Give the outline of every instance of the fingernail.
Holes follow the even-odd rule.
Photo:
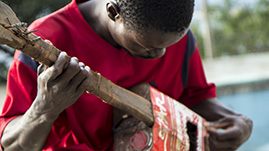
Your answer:
[[[79,64],[81,67],[85,67],[85,64],[83,62],[79,62]]]
[[[89,66],[85,66],[85,68],[89,73],[90,71],[91,70]]]
[[[67,53],[63,51],[62,53],[61,51],[62,54],[67,55]]]
[[[52,45],[52,42],[49,40],[45,39],[45,43],[46,42]]]
[[[204,125],[205,127],[209,127],[210,126],[210,122],[205,122]]]

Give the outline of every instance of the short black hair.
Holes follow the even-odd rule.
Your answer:
[[[166,32],[181,32],[188,28],[192,19],[194,8],[194,0],[116,0],[117,4],[120,8],[120,12],[119,12],[123,19],[124,24],[127,29],[133,29],[144,30],[142,29],[152,28]]]

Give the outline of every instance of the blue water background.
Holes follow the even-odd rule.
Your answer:
[[[238,112],[246,115],[252,119],[254,124],[253,131],[251,136],[249,140],[242,146],[237,150],[240,151],[269,151],[269,89],[265,90],[252,92],[243,93],[224,96],[219,97],[220,101],[226,105],[230,108]]]

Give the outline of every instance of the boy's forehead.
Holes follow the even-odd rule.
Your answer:
[[[154,30],[150,29],[150,30],[145,31],[138,34],[134,32],[132,32],[132,33],[136,40],[137,41],[142,45],[146,47],[153,48],[165,48],[179,41],[185,34],[185,30],[181,32],[183,33],[173,32],[166,32],[159,30]]]
[[[157,29],[153,27],[149,28],[137,29],[132,29],[130,30],[130,34],[132,34],[138,36],[142,38],[152,37],[154,36],[158,36],[163,37],[161,36],[175,37],[175,35],[178,36],[182,37],[187,33],[188,29],[189,28],[185,28],[180,32],[166,32],[160,29]]]

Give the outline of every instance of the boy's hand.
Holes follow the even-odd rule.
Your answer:
[[[38,91],[36,99],[34,102],[34,107],[37,113],[52,115],[53,118],[57,118],[57,117],[63,110],[67,108],[71,105],[76,102],[76,101],[83,93],[86,88],[90,78],[89,71],[90,73],[90,68],[79,62],[77,58],[72,57],[69,63],[68,58],[65,52],[61,52],[57,60],[54,65],[46,69],[41,65],[38,70]]]
[[[248,118],[246,116],[240,115],[235,115],[233,116],[228,116],[214,122],[211,122],[209,126],[207,127],[209,135],[210,149],[213,151],[234,151],[240,147],[250,136],[252,129],[252,121]]]

